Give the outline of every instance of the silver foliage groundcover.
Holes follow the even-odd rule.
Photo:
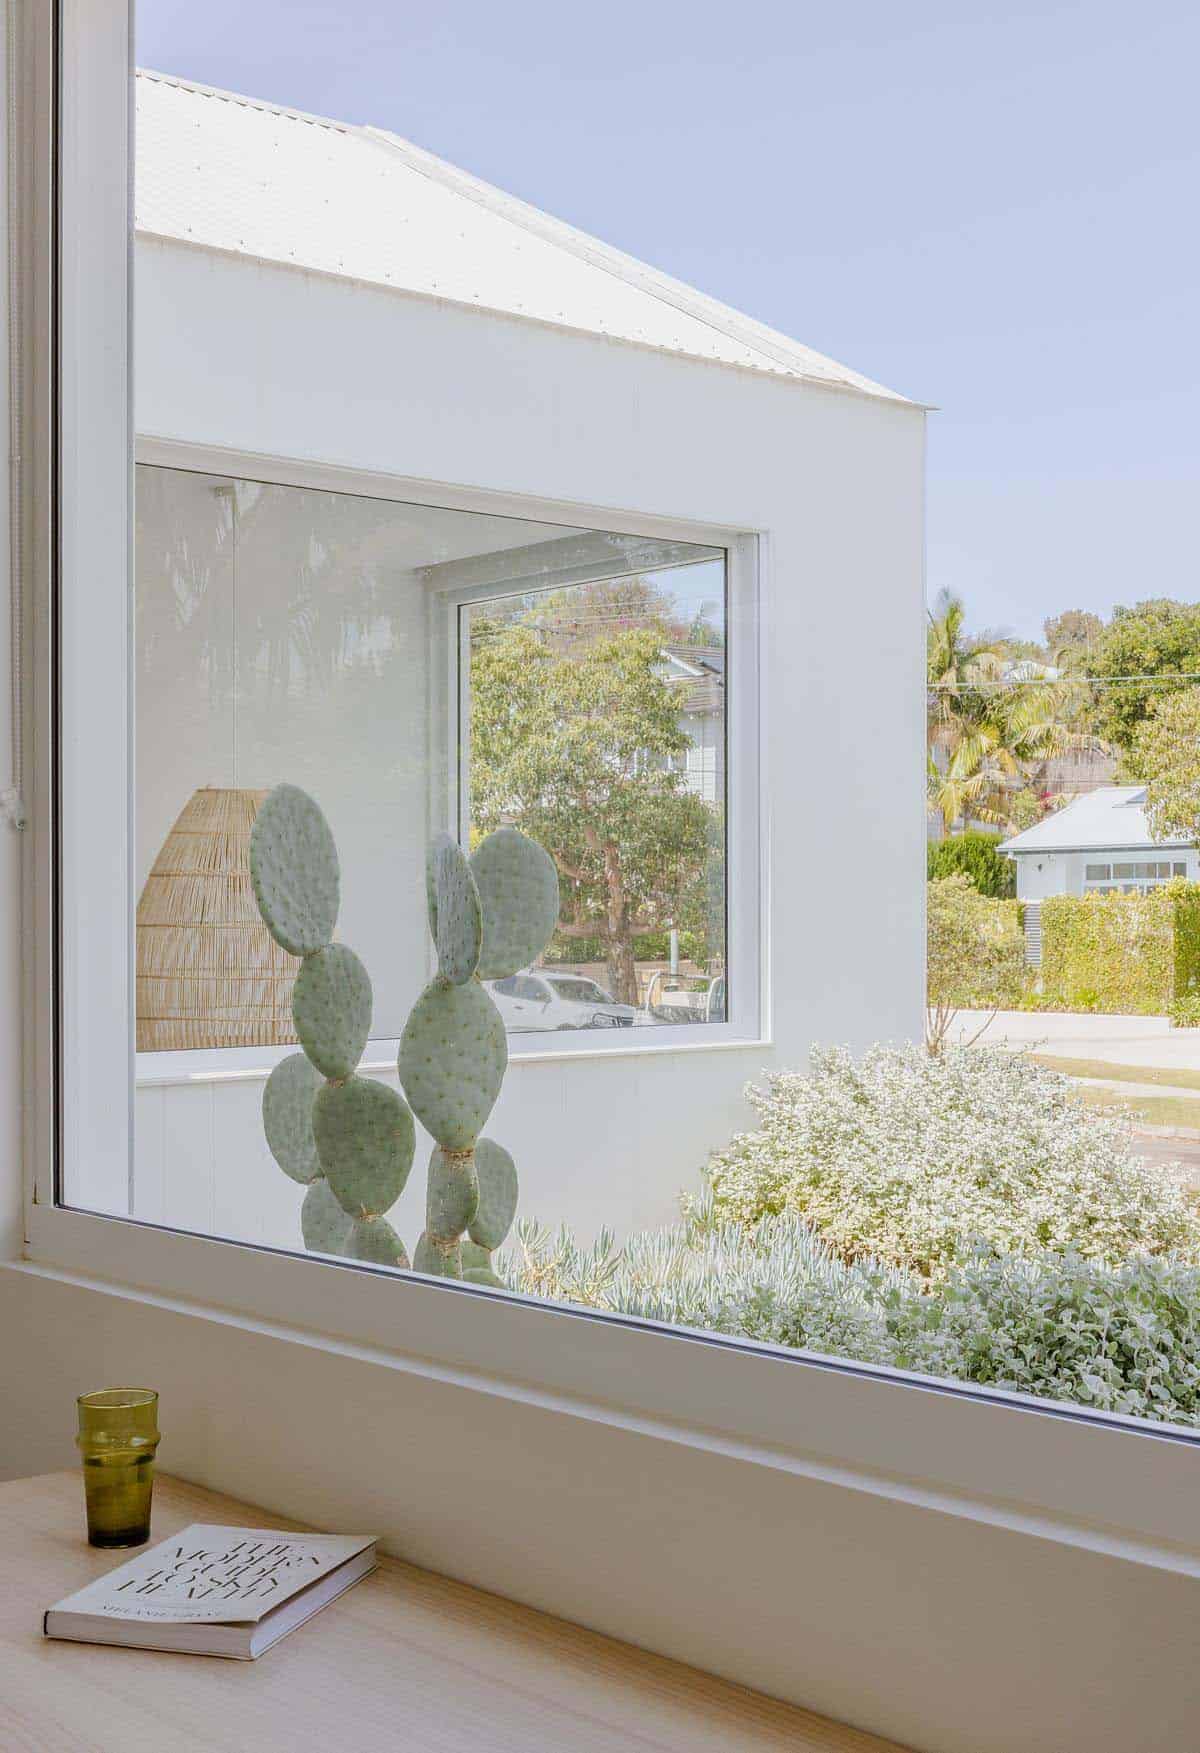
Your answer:
[[[705,1193],[673,1228],[636,1235],[618,1249],[607,1235],[588,1249],[525,1220],[498,1271],[514,1289],[708,1330],[1059,1399],[1103,1410],[1200,1424],[1200,1211],[1166,1175],[1135,1158],[1127,1124],[1082,1108],[1065,1078],[1005,1049],[953,1049],[934,1060],[921,1047],[876,1047],[858,1060],[842,1049],[815,1049],[810,1075],[779,1074],[751,1093],[762,1123],[712,1159]]]

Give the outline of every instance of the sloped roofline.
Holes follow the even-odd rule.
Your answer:
[[[707,295],[464,171],[387,129],[344,122],[150,69],[138,68],[137,77],[367,141],[400,158],[409,169],[449,189],[495,215],[713,329],[733,341],[755,351],[800,382],[921,410],[928,407],[889,389]],[[718,359],[706,362],[721,365],[729,363]]]

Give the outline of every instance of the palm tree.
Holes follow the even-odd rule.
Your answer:
[[[1073,728],[1080,708],[1079,684],[1052,667],[1026,658],[1015,664],[1006,655],[1003,641],[995,636],[969,637],[962,599],[943,591],[929,617],[927,651],[928,796],[930,813],[939,818],[943,832],[960,819],[1004,826],[1010,823],[1014,798],[1040,764],[1088,741]]]

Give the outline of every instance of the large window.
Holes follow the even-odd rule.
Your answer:
[[[1121,728],[1102,723],[1079,657],[972,636],[960,604],[940,605],[929,635],[929,1036],[918,1038],[919,889],[920,755],[906,715],[919,681],[900,662],[908,625],[877,585],[887,546],[834,593],[823,582],[851,541],[840,517],[805,566],[796,563],[812,521],[779,486],[761,523],[704,517],[737,476],[736,504],[754,507],[764,479],[763,407],[700,487],[703,446],[678,473],[683,431],[725,393],[725,375],[671,324],[647,350],[643,279],[572,248],[562,259],[562,335],[516,296],[531,250],[561,236],[372,135],[170,78],[139,76],[136,538],[129,637],[78,547],[63,549],[64,1181],[67,1203],[213,1236],[456,1279],[471,1269],[491,1288],[1115,1411],[1190,1420],[1191,1390],[1150,1391],[1134,1363],[1080,1349],[1064,1360],[1037,1327],[1045,1301],[1154,1302],[1162,1272],[1191,1273],[1200,1231],[1188,1196],[1034,1055],[967,1043],[962,1012],[1106,1006],[1123,957],[1141,1009],[1190,1003],[1180,848],[1127,853],[1141,794],[1112,783]],[[340,868],[338,903],[315,939],[276,926],[251,870],[250,843],[276,787],[298,788],[324,816]],[[549,872],[544,924],[511,958],[470,949],[470,886],[442,891],[447,869],[482,871],[489,847],[520,844]],[[450,212],[496,308],[441,303],[337,194],[367,178],[382,213],[442,251]],[[320,1115],[346,1100],[370,1102],[416,1139],[415,1167],[360,1190]],[[485,1125],[483,1160],[507,1163],[502,1223],[441,1231],[440,1155],[471,1153]],[[893,628],[851,704],[836,655],[860,620]],[[329,862],[288,818],[283,889],[330,891]],[[647,396],[663,433],[626,471]],[[862,494],[862,450],[850,446],[838,491]],[[593,351],[550,357],[590,320]],[[89,878],[91,847],[111,861],[102,898]],[[326,964],[351,984],[305,996]],[[1161,1367],[1173,1369],[1176,1329],[1164,1316]],[[442,927],[466,907],[465,948]],[[442,1015],[461,985],[463,1028]],[[1083,908],[1068,947],[1060,921]]]
[[[956,1726],[897,1725],[906,1743],[967,1745],[993,1668],[949,1609],[989,1574],[1006,1672],[1037,1668],[1031,1586],[1086,1652],[1069,1671],[1085,1698],[1115,1620],[1105,1576],[1132,1574],[1125,1620],[1182,1689],[1170,1637],[1195,1542],[1191,1461],[1200,1244],[1189,1180],[1133,1146],[1130,1118],[1080,1065],[1083,1019],[1130,1043],[1152,1024],[1181,1072],[1200,997],[1185,977],[1196,942],[1194,829],[1162,783],[1196,727],[1146,700],[1146,735],[1081,716],[1075,728],[1123,750],[1071,747],[1053,783],[1075,794],[1101,760],[1115,831],[1044,849],[1066,812],[1046,807],[1040,759],[1078,696],[1074,674],[934,668],[926,690],[933,762],[921,762],[922,410],[449,170],[389,135],[167,76],[140,78],[135,370],[128,354],[127,45],[111,0],[64,8],[58,356],[42,336],[28,430],[30,709],[27,1074],[31,1168],[22,1269],[48,1382],[124,1354],[186,1377],[180,1466],[225,1485],[240,1456],[212,1436],[255,1415],[266,1502],[297,1508],[275,1429],[307,1484],[338,1470],[356,1515],[385,1511],[394,1539],[436,1522],[422,1557],[650,1644],[743,1675],[750,1614],[758,1684],[811,1691],[828,1668],[842,1715],[858,1708],[855,1634],[905,1627],[888,1683],[920,1701],[925,1646],[940,1639],[969,1698]],[[288,1072],[335,1106],[347,1087],[404,1138],[397,1037],[442,958],[470,962],[472,924],[441,930],[441,901],[490,836],[517,828],[553,865],[557,905],[541,943],[485,975],[490,1066],[509,1061],[485,1124],[500,1213],[444,1250],[420,1245],[448,1207],[430,1187],[434,1135],[418,1128],[408,1181],[379,1213],[330,1180],[343,1159],[263,1114],[271,1079],[296,1058],[296,955],[267,934],[254,899],[246,842],[280,781],[318,801],[339,849],[342,885],[333,948],[360,953],[374,987],[354,1070]],[[951,966],[941,1039],[921,1039],[927,856],[930,968]],[[354,1466],[289,1418],[312,1389],[354,1439]],[[1085,864],[1156,866],[1137,895],[1084,893]],[[799,1669],[791,1527],[817,1542]],[[1134,741],[1169,817],[1131,836]],[[1055,1713],[1024,1693],[992,1738],[1009,1747]],[[957,783],[927,854],[921,777]],[[508,1456],[464,1496],[446,1457]],[[1040,909],[1054,966],[1031,973],[1026,935]],[[1005,1046],[968,1043],[1000,999]],[[1135,648],[1112,656],[1114,677],[1145,676]],[[1086,927],[1069,967],[1056,917]],[[61,391],[57,448],[37,422]],[[1172,682],[1198,667],[1178,649],[1163,658]],[[425,884],[436,845],[434,935]],[[1151,1583],[1169,1611],[1142,1618]],[[300,1513],[340,1515],[328,1493]]]
[[[491,986],[508,1030],[518,1035],[723,1023],[726,1015],[726,673],[725,554],[719,550],[145,465],[137,478],[136,624],[136,1046],[141,1055],[294,1045],[290,1005],[297,964],[266,933],[250,891],[246,853],[253,820],[270,787],[285,781],[308,789],[329,816],[345,872],[338,934],[375,963],[372,1039],[395,1040],[430,968],[423,871],[429,837],[449,827],[468,848],[492,827],[515,825],[550,851],[560,876],[560,921],[537,966]],[[446,644],[459,667],[456,687],[446,687]]]

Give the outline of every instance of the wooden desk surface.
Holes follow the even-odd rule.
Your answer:
[[[124,1554],[91,1550],[84,1539],[81,1479],[74,1471],[0,1485],[0,1748],[9,1753],[295,1753],[312,1748],[329,1753],[647,1753],[904,1753],[897,1746],[393,1559],[255,1663],[49,1641],[40,1635],[43,1609],[122,1561]],[[191,1521],[285,1527],[297,1524],[162,1475],[156,1482],[153,1539],[160,1540]]]

